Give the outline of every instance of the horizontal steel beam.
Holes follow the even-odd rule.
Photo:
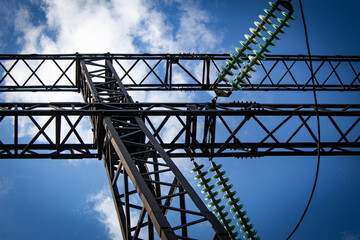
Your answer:
[[[265,104],[249,102],[215,103],[170,103],[166,102],[160,103],[87,103],[70,102],[37,103],[0,103],[0,116],[47,116],[51,115],[70,116],[114,116],[173,116],[238,116],[253,115],[276,116],[316,116],[315,104]],[[318,104],[318,114],[321,116],[360,116],[360,104]],[[189,106],[195,107],[195,109],[188,110]]]
[[[112,60],[114,67],[127,91],[195,91],[211,91],[216,78],[215,72],[219,71],[220,67],[225,64],[225,60],[229,58],[229,54],[112,54],[79,54],[57,55],[0,55],[0,92],[73,91],[79,91],[80,60],[87,60],[96,61],[103,65],[106,59]],[[308,57],[303,55],[268,55],[266,59],[262,60],[256,74],[258,80],[249,79],[243,86],[243,91],[310,91],[314,88],[318,91],[360,91],[360,56],[312,56],[315,84],[312,84]],[[220,84],[216,87],[223,90],[230,89],[228,84]],[[174,74],[180,74],[184,79],[180,82],[174,79]],[[42,73],[43,71],[52,72],[51,77]],[[195,66],[202,66],[201,74],[196,74],[200,71]]]
[[[109,116],[125,120],[137,116],[142,118],[152,133],[171,157],[248,157],[271,156],[301,156],[316,155],[316,127],[314,123],[316,116],[315,106],[311,104],[266,104],[242,102],[233,103],[86,103],[0,103],[0,126],[11,127],[14,134],[11,141],[5,139],[5,135],[0,138],[0,158],[84,158],[99,157],[96,151],[97,146],[80,134],[80,123],[87,116],[98,119]],[[324,134],[321,145],[323,155],[359,155],[360,147],[359,138],[360,104],[320,104],[318,113],[321,121]],[[27,140],[18,136],[21,129],[18,121],[29,121],[26,127],[36,129],[34,136]],[[166,134],[171,129],[172,135]],[[50,135],[54,131],[59,134]],[[42,124],[38,119],[43,118]],[[55,129],[48,127],[55,125]],[[43,137],[43,142],[38,140]]]

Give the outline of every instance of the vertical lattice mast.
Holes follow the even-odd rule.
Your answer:
[[[196,225],[208,221],[214,230],[215,239],[229,239],[228,234],[213,214],[209,211],[180,171],[145,125],[142,117],[116,116],[107,117],[92,117],[91,120],[94,131],[94,140],[98,147],[99,155],[103,158],[109,181],[113,198],[124,239],[137,239],[140,233],[147,234],[148,239],[154,239],[153,226],[162,239],[193,239],[192,235],[196,232]],[[129,96],[115,70],[110,59],[106,59],[105,65],[96,60],[82,59],[80,63],[81,71],[79,84],[84,100],[88,102],[111,103],[115,102],[126,103],[133,103],[133,99]],[[140,197],[141,203],[134,200],[136,194]],[[130,222],[133,218],[137,218],[137,223]],[[124,191],[119,191],[121,183]],[[119,178],[122,174],[123,182]],[[129,179],[133,186],[129,184]]]

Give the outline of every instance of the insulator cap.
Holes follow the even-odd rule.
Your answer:
[[[238,75],[235,75],[235,79],[239,82],[244,83],[242,84],[247,84],[246,80],[242,78]]]
[[[245,69],[241,69],[240,71],[241,75],[243,75],[248,78],[251,78],[252,77],[250,73],[248,73]]]
[[[248,69],[253,72],[256,72],[256,68],[255,67],[250,65],[249,63],[246,63],[244,64],[246,69]]]
[[[271,20],[267,18],[267,17],[263,15],[259,15],[259,17],[262,21],[263,22],[271,25],[272,24]]]
[[[248,59],[252,62],[253,62],[257,65],[261,65],[260,61],[253,56],[248,56]],[[235,77],[236,79],[236,74]]]
[[[228,66],[233,69],[237,70],[238,68],[239,67],[235,64],[236,63],[231,61],[231,60],[227,60],[225,61]]]
[[[225,186],[219,191],[222,193],[230,190],[233,186],[234,185],[230,184]]]
[[[249,45],[242,41],[240,41],[240,44],[246,49],[251,51],[252,49]]]
[[[264,9],[264,12],[268,15],[266,16],[274,17],[275,19],[276,16],[273,12],[267,9]]]
[[[199,184],[198,182],[198,186],[203,186],[211,181],[211,180],[212,179],[209,178],[205,179],[206,180],[200,182]]]
[[[268,31],[268,34],[273,38],[277,40],[280,40],[280,38],[271,31]]]
[[[267,48],[262,44],[258,44],[260,48],[261,49],[266,52],[270,53],[270,50]]]
[[[225,179],[224,177],[221,181],[221,179],[215,184],[219,186],[222,185],[227,184],[225,183],[229,181],[229,179],[227,176]]]
[[[251,33],[260,38],[262,38],[262,34],[260,32],[253,28],[251,28],[249,29]]]
[[[257,27],[258,28],[264,31],[267,31],[267,28],[263,25],[260,23],[256,21],[254,23]]]
[[[288,14],[290,13],[282,12],[282,15],[286,17],[284,18],[287,18],[291,20],[295,20],[295,19],[292,15]]]
[[[271,25],[279,32],[283,34],[285,33],[283,29],[275,24]]]
[[[269,2],[269,4],[272,8],[276,10],[281,11],[281,8],[280,10],[279,6],[272,2]]]
[[[278,22],[284,26],[286,27],[290,27],[290,24],[283,20],[284,19],[278,18],[277,17]]]
[[[243,61],[241,58],[236,56],[237,55],[231,54],[230,55],[233,61],[237,62],[238,63],[242,63]]]
[[[254,44],[258,44],[257,43],[256,39],[251,36],[247,34],[244,35],[246,39],[250,42]]]

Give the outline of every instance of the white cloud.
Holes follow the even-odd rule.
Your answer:
[[[86,52],[119,52],[132,53],[141,51],[150,52],[207,51],[214,49],[220,37],[208,29],[206,24],[210,22],[209,13],[202,10],[191,1],[183,1],[173,2],[174,10],[180,12],[179,19],[173,23],[168,20],[168,16],[158,7],[162,4],[155,4],[145,0],[128,1],[122,0],[69,0],[57,1],[43,0],[41,6],[46,15],[46,21],[36,26],[32,23],[31,14],[26,8],[22,7],[18,10],[15,16],[15,30],[22,34],[18,41],[22,47],[22,52],[31,53],[63,53]],[[140,43],[135,43],[135,39],[141,39]]]
[[[171,6],[177,17],[169,19],[168,13],[161,9],[162,3],[155,3],[145,0],[66,0],[58,1],[45,0],[41,1],[33,1],[32,4],[37,4],[45,12],[45,22],[34,23],[32,13],[24,7],[20,7],[15,13],[15,29],[18,36],[18,43],[21,47],[21,53],[45,53],[49,54],[56,53],[101,53],[110,52],[117,53],[160,52],[164,53],[171,52],[210,52],[220,45],[219,35],[210,30],[207,25],[210,21],[209,13],[202,10],[192,1],[163,1],[166,5]],[[107,229],[108,234],[111,239],[122,239],[121,234],[112,198],[108,191],[104,190],[88,197],[88,202],[93,205],[92,209],[97,213],[98,219]],[[80,95],[68,93],[54,94],[26,93],[19,95],[7,94],[3,97],[8,101],[29,102],[69,101],[81,101]],[[158,93],[137,94],[130,92],[135,100],[162,102],[193,101],[195,97],[194,93]],[[166,126],[165,135],[173,135],[178,127],[175,121]],[[16,78],[27,79],[29,71],[25,65],[16,70],[23,75]],[[185,82],[184,75],[180,72],[174,71],[174,81]],[[79,132],[81,136],[89,135],[89,126],[79,128]],[[38,130],[30,129],[26,132],[22,132],[22,136],[31,136]],[[55,69],[41,73],[45,76],[54,76]],[[42,79],[46,85],[52,84],[54,80],[48,77]],[[147,67],[140,67],[135,74],[141,76]],[[137,213],[133,212],[131,221],[137,221]],[[182,168],[190,168],[189,164],[178,164]],[[69,72],[70,77],[74,76],[73,70]],[[197,65],[187,66],[195,69]],[[51,128],[49,135],[54,132]],[[28,125],[24,121],[24,128]],[[9,78],[4,81],[11,81]],[[44,122],[44,119],[38,121]]]
[[[90,209],[96,212],[97,216],[97,220],[103,224],[107,231],[109,238],[115,240],[123,239],[115,209],[111,195],[109,190],[104,189],[95,194],[89,195],[87,201],[90,205]],[[130,213],[131,217],[130,221],[132,226],[136,225],[140,214],[140,212],[131,210]],[[133,195],[130,197],[130,201],[134,204],[141,205],[141,202],[137,196]],[[145,229],[140,232],[139,237],[145,239],[147,238],[147,233]]]
[[[157,4],[144,0],[129,1],[121,0],[70,0],[56,1],[45,0],[31,2],[43,10],[45,15],[45,22],[34,23],[33,14],[24,5],[15,10],[15,29],[18,34],[18,44],[20,44],[22,53],[72,53],[76,52],[95,53],[113,52],[122,53],[133,53],[142,51],[149,52],[187,52],[210,51],[215,48],[218,36],[205,26],[210,20],[207,13],[202,10],[193,1],[178,1],[168,2],[164,4],[170,4],[180,16],[174,21],[170,21],[166,13],[162,11],[161,4]],[[82,101],[78,93],[23,93],[19,94],[13,93],[6,93],[3,98],[7,101],[32,102]],[[59,71],[55,66],[49,67],[39,69],[37,73],[45,85],[50,85],[55,81],[51,76],[59,76]],[[145,94],[131,93],[135,100],[162,101],[169,101],[168,97],[176,94],[167,94],[149,93]],[[19,84],[26,80],[31,73],[24,64],[19,62],[15,70],[10,73],[17,79],[21,79]],[[191,101],[195,95],[180,93],[171,97],[171,101]],[[136,76],[141,76],[148,68],[144,66],[131,73]],[[180,74],[174,74],[174,81],[184,81],[184,76]],[[15,85],[8,76],[5,80],[6,84]],[[31,66],[34,70],[40,62],[32,62]],[[71,77],[75,75],[72,68],[68,74]],[[29,81],[35,81],[38,85],[38,80],[33,76]],[[27,131],[28,135],[32,135],[34,131]],[[81,132],[82,136],[88,132]],[[11,63],[6,66],[10,67]]]
[[[341,239],[344,240],[359,240],[360,238],[360,233],[354,234],[348,231],[343,232],[341,233],[342,237]]]
[[[9,178],[4,176],[0,176],[0,197],[8,194],[9,192],[13,187],[13,181]]]
[[[110,239],[123,239],[116,214],[116,211],[114,206],[113,201],[109,192],[104,189],[94,195],[90,195],[88,198],[88,202],[92,205],[92,209],[98,214],[97,218],[99,222],[103,223],[106,229]]]

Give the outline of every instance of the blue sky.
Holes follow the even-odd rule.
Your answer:
[[[0,0],[0,53],[64,53],[85,52],[144,53],[185,52],[208,53],[233,53],[243,36],[268,6],[267,1],[258,0],[228,1],[186,1],[166,0],[153,2],[142,0],[133,1],[109,0],[22,0],[12,1]],[[100,160],[1,160],[0,167],[0,239],[114,239],[120,234],[111,212],[112,206],[105,170]],[[316,157],[269,157],[257,159],[217,159],[224,165],[262,239],[285,239],[299,219],[305,206],[312,187],[316,165]],[[292,239],[330,239],[353,240],[360,239],[360,187],[360,168],[359,157],[322,157],[318,186],[306,217]],[[360,55],[360,21],[358,17],[359,1],[303,0],[312,54],[341,55]],[[298,1],[293,0],[296,20],[275,47],[271,48],[273,54],[306,54],[305,40]],[[312,93],[300,93],[296,96],[283,93],[239,93],[224,101],[242,100],[272,103],[278,102],[313,103]],[[319,103],[359,103],[360,97],[358,93],[319,93]],[[21,101],[48,101],[49,96],[38,95],[10,97]],[[189,94],[191,101],[206,102],[211,100],[210,96],[198,98],[193,94]],[[188,93],[180,93],[169,100],[185,99]],[[1,95],[2,101],[11,99],[8,95]],[[195,189],[197,184],[189,178]],[[71,99],[81,99],[72,94]],[[144,100],[154,99],[153,95]]]

